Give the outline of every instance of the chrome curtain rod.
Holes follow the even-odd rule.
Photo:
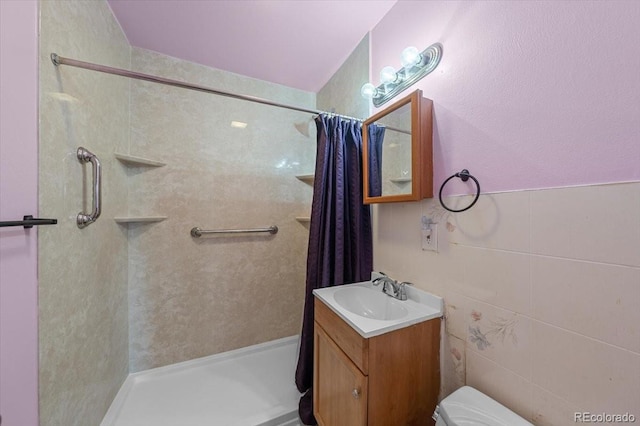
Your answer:
[[[192,90],[243,100],[281,108],[319,115],[322,114],[334,115],[357,121],[363,121],[365,120],[331,112],[303,108],[279,103],[256,97],[232,93],[184,82],[118,68],[111,67],[68,58],[62,57],[53,52],[50,56],[52,61],[55,66],[64,65],[110,74],[172,86]]]

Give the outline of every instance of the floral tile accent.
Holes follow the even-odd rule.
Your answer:
[[[487,335],[495,335],[497,339],[504,343],[506,338],[509,337],[512,343],[517,346],[517,336],[515,333],[515,327],[517,323],[517,318],[508,318],[498,317],[495,321],[491,321],[492,328],[487,332]]]
[[[466,379],[465,341],[450,334],[443,335],[443,369],[441,379],[441,397],[445,397],[457,389],[465,385]]]
[[[473,321],[476,322],[481,320],[482,318],[482,313],[475,310],[473,310],[470,315]]]
[[[471,343],[476,344],[477,348],[482,351],[486,349],[487,347],[491,346],[491,342],[487,338],[486,334],[482,333],[479,326],[471,327],[470,325],[469,330],[469,339]]]
[[[443,208],[439,203],[434,202],[427,207],[425,212],[427,216],[431,218],[435,222],[437,223],[444,220],[448,220],[451,215],[451,213]]]
[[[473,322],[478,324],[473,326],[469,326],[469,341],[476,345],[477,349],[482,351],[497,341],[504,344],[507,339],[516,347],[518,343],[517,335],[514,331],[518,321],[517,317],[508,318],[499,316],[494,320],[489,320],[489,324],[485,327],[486,331],[481,330],[482,323],[480,323],[483,316],[482,312],[472,310],[470,317]]]
[[[451,357],[453,362],[454,372],[457,379],[459,383],[464,384],[465,380],[465,372],[464,359],[463,355],[458,348],[454,347],[450,350]]]

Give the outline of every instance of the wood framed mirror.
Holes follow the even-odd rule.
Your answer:
[[[429,99],[423,97],[421,89],[416,91],[364,121],[363,126],[363,198],[365,204],[395,202],[415,201],[433,197],[433,156],[432,152],[433,124],[432,118],[433,102]]]

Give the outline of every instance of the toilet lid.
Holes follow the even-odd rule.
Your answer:
[[[466,386],[459,389],[443,400],[439,405],[439,413],[449,426],[531,426],[533,425],[499,403],[473,388]]]

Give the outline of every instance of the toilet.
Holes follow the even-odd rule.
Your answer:
[[[533,426],[532,424],[488,396],[469,386],[464,386],[442,400],[434,412],[433,419],[436,420],[436,426],[526,426]]]

